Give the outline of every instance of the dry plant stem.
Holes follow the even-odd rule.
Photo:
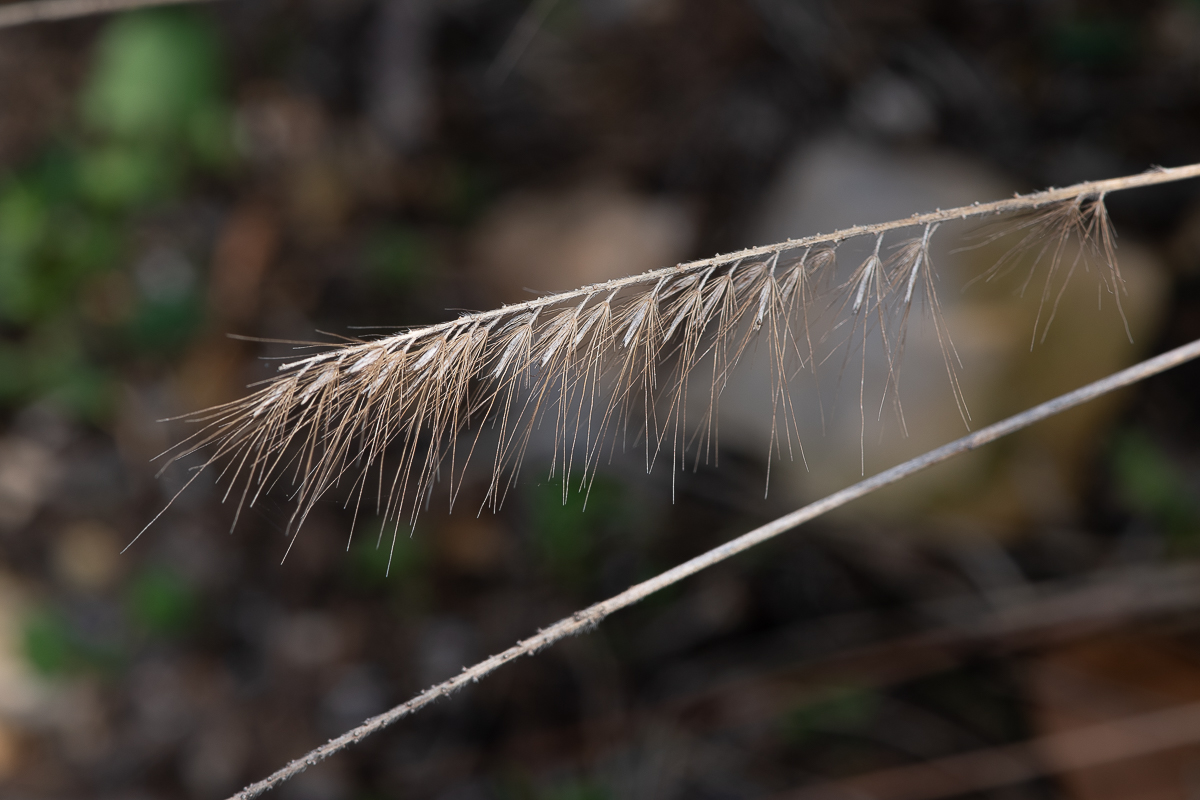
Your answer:
[[[566,637],[592,629],[607,616],[708,567],[732,557],[830,511],[959,454],[967,452],[1075,406],[1200,357],[1200,339],[1020,413],[887,470],[779,518],[620,593],[561,620],[508,649],[466,669],[456,677],[428,689],[407,702],[373,718],[295,760],[267,778],[245,788],[233,798],[253,798],[367,736],[493,672],[501,666],[520,657],[530,655]]]
[[[849,227],[830,233],[750,248],[585,287],[470,315],[473,320],[480,321],[545,307],[551,300],[556,303],[619,290],[633,284],[668,278],[677,273],[764,257],[823,244],[834,244],[861,236],[880,234],[900,229],[1038,209],[1061,201],[1200,177],[1200,163],[1172,168],[1156,168],[1140,174],[1077,184],[997,201],[923,213],[899,220]],[[432,333],[463,326],[463,317],[388,337],[389,342],[427,336]],[[329,358],[323,354],[311,360]],[[310,359],[301,359],[294,363],[303,363]]]
[[[22,2],[0,5],[0,29],[20,26],[40,22],[48,22],[116,12],[141,8],[207,2],[215,2],[215,0],[32,0],[28,2]]]

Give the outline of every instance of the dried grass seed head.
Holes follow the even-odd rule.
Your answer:
[[[414,518],[444,475],[453,504],[485,431],[492,431],[492,476],[483,503],[498,506],[513,483],[537,424],[552,417],[556,443],[550,472],[562,477],[565,493],[574,479],[586,486],[610,447],[642,439],[648,469],[669,439],[674,467],[715,457],[715,427],[720,397],[739,361],[752,350],[763,352],[771,365],[772,454],[795,456],[799,439],[790,385],[797,372],[820,364],[811,326],[818,308],[834,309],[847,324],[846,355],[861,348],[860,409],[864,408],[865,352],[872,330],[884,349],[888,372],[883,395],[898,399],[899,369],[911,309],[920,297],[933,319],[955,400],[967,420],[956,370],[958,360],[940,311],[929,245],[940,221],[995,212],[978,205],[763,247],[634,276],[370,340],[348,340],[281,366],[279,375],[243,399],[185,417],[201,429],[169,454],[168,464],[206,449],[202,470],[222,464],[220,476],[241,511],[286,476],[296,505],[289,527],[294,535],[319,500],[347,480],[350,504],[361,504],[372,485],[376,512],[388,519]],[[1022,238],[981,280],[996,280],[1014,266],[1016,253],[1039,246],[1038,257],[1021,287],[1026,288],[1043,260],[1048,266],[1038,323],[1044,337],[1067,280],[1091,259],[1104,264],[1103,283],[1117,298],[1125,288],[1115,261],[1114,237],[1101,192],[1081,193],[1053,202],[1027,202],[1036,210],[990,242],[1014,231]],[[865,235],[875,238],[873,252],[840,284],[833,282],[839,243]],[[698,367],[710,362],[703,381],[708,408],[690,431],[685,410]],[[892,246],[883,256],[886,232],[920,225],[921,234]],[[1072,238],[1080,242],[1079,255],[1068,260],[1065,245]]]

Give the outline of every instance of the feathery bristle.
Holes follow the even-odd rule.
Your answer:
[[[543,419],[552,420],[556,443],[550,473],[562,479],[564,495],[572,485],[586,486],[609,448],[641,438],[649,470],[664,447],[671,447],[673,470],[714,458],[718,400],[738,362],[753,348],[762,349],[773,370],[769,402],[773,421],[769,457],[803,455],[790,384],[800,370],[818,365],[809,318],[823,300],[849,323],[845,358],[862,349],[859,402],[865,428],[866,347],[871,336],[880,340],[889,370],[882,399],[899,397],[898,371],[913,302],[921,299],[934,320],[953,394],[965,422],[969,419],[956,374],[958,360],[939,310],[929,241],[942,220],[979,214],[972,209],[955,210],[778,244],[634,276],[372,340],[350,340],[282,365],[281,374],[242,399],[183,418],[203,427],[171,452],[168,464],[206,449],[204,469],[222,462],[228,497],[237,491],[239,512],[280,480],[290,480],[296,505],[288,529],[294,535],[320,499],[345,480],[350,486],[349,503],[361,504],[372,490],[377,512],[387,520],[413,519],[439,479],[447,480],[452,505],[485,431],[493,431],[492,478],[482,502],[498,507],[514,482],[535,428]],[[1101,194],[1038,204],[1036,214],[1016,224],[1023,240],[981,279],[994,280],[1013,266],[1013,254],[1040,241],[1051,263],[1040,303],[1049,308],[1042,336],[1080,257],[1064,268],[1064,243],[1074,235],[1109,265],[1104,284],[1117,296],[1124,287],[1113,258],[1113,237]],[[875,236],[873,252],[840,284],[831,281],[838,244],[857,236]],[[695,426],[686,419],[689,391],[700,380],[708,405]],[[921,234],[883,249],[887,231],[920,225]],[[711,361],[711,373],[698,377],[697,368]]]

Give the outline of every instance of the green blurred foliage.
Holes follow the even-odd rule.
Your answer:
[[[457,161],[447,164],[439,182],[437,205],[441,213],[449,220],[465,226],[475,221],[494,201],[497,191],[496,183],[493,177],[485,168],[465,162]]]
[[[126,588],[126,609],[132,621],[143,630],[155,636],[173,637],[187,633],[193,626],[198,614],[198,598],[193,590],[182,577],[172,570],[159,566],[146,568],[132,578]]]
[[[127,331],[131,343],[139,350],[166,356],[179,351],[189,342],[193,334],[200,328],[204,314],[204,306],[201,298],[193,294],[169,301],[147,301],[142,304],[130,321]]]
[[[67,132],[34,161],[0,178],[0,371],[0,409],[48,396],[79,417],[100,422],[109,412],[116,368],[131,357],[167,357],[179,351],[201,325],[203,309],[198,288],[168,299],[131,291],[126,301],[107,304],[124,312],[97,316],[87,311],[104,275],[126,267],[131,258],[130,234],[139,212],[177,198],[191,174],[225,170],[233,163],[232,114],[223,94],[222,56],[218,34],[199,12],[182,9],[160,9],[114,17],[102,28],[79,100],[80,129]]]
[[[1150,437],[1139,431],[1126,431],[1117,438],[1112,449],[1110,464],[1120,498],[1130,510],[1151,520],[1162,529],[1174,549],[1194,549],[1197,543],[1197,535],[1200,531],[1200,503],[1185,474]]]
[[[50,676],[66,673],[79,665],[81,660],[78,646],[71,628],[62,617],[49,611],[39,611],[26,620],[23,633],[24,651],[29,662],[39,673]]]
[[[576,34],[581,27],[587,24],[587,17],[585,11],[585,4],[574,0],[560,0],[552,4],[542,23],[544,29],[552,32],[557,36],[568,38]]]
[[[555,785],[536,793],[537,800],[609,800],[613,794],[604,786],[596,782],[587,780],[572,780]]]
[[[79,197],[100,209],[121,210],[135,208],[153,201],[166,200],[176,189],[178,165],[165,155],[148,149],[142,149],[132,144],[113,143],[94,147],[79,154]]]
[[[427,537],[414,536],[409,526],[377,518],[362,530],[354,534],[349,550],[349,556],[345,561],[345,579],[349,585],[359,589],[376,590],[392,585],[393,581],[401,583],[420,579],[430,559]]]
[[[386,225],[376,230],[367,239],[363,260],[373,283],[383,289],[401,291],[409,289],[425,281],[431,273],[432,265],[436,258],[434,246],[425,235],[415,228],[397,225]]]
[[[128,632],[137,631],[152,638],[176,638],[192,630],[198,618],[199,598],[193,588],[176,572],[161,566],[150,566],[135,574],[124,587],[124,623],[116,628],[116,637],[109,633],[99,638],[75,627],[69,617],[52,607],[38,608],[28,615],[23,624],[21,641],[26,659],[39,674],[50,676],[67,676],[84,672],[110,674],[119,669],[125,658]]]
[[[75,176],[63,173],[72,166],[62,163],[63,154],[55,153],[25,172],[0,183],[0,320],[17,325],[28,325],[65,311],[80,286],[90,277],[107,268],[119,251],[119,235],[106,216],[92,214],[70,202]]]
[[[113,644],[104,645],[87,641],[70,623],[64,615],[50,608],[36,609],[24,620],[22,642],[25,657],[37,673],[49,677],[67,676],[85,671],[104,674],[111,673],[120,666],[122,659],[120,649]]]
[[[212,134],[213,119],[223,112],[221,51],[215,30],[199,16],[177,10],[160,9],[121,16],[105,27],[97,46],[94,67],[80,98],[81,117],[88,127],[115,140],[146,144],[185,143],[202,156],[205,148],[195,149],[195,143],[207,141]]]
[[[596,780],[577,777],[560,777],[544,782],[535,780],[523,770],[513,769],[494,788],[497,795],[508,800],[607,800],[614,795],[606,786]]]
[[[880,699],[878,693],[868,688],[849,686],[828,688],[815,697],[787,714],[783,722],[784,735],[793,744],[803,744],[818,735],[832,731],[852,731],[860,729],[869,723],[878,712]]]
[[[598,473],[588,486],[564,493],[562,483],[552,481],[528,487],[525,503],[529,509],[533,544],[542,562],[550,573],[563,582],[578,587],[594,571],[589,561],[595,550],[600,534],[618,520],[621,513],[624,488],[620,482]]]
[[[1078,18],[1062,23],[1051,30],[1047,39],[1047,50],[1054,60],[1093,69],[1109,69],[1123,66],[1136,56],[1139,32],[1139,27],[1131,21],[1106,18]]]

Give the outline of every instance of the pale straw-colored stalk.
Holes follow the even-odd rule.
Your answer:
[[[567,637],[590,630],[609,615],[710,566],[730,558],[843,505],[961,453],[967,452],[1073,407],[1200,357],[1200,339],[1025,411],[871,477],[748,532],[610,598],[572,614],[502,652],[463,670],[459,675],[430,688],[405,703],[375,717],[293,761],[261,781],[251,784],[229,800],[248,800],[297,775],[343,749],[438,700],[472,684],[511,661],[535,653]]]
[[[0,5],[0,29],[22,26],[36,23],[57,21],[119,12],[152,7],[213,2],[218,0],[28,0],[24,2],[17,2]]]

